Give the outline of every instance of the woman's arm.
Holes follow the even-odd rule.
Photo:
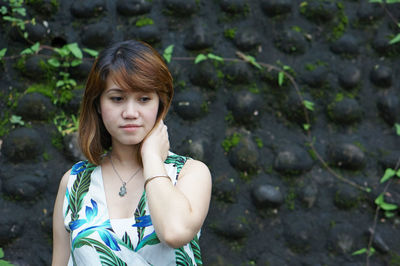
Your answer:
[[[52,266],[63,266],[67,265],[69,257],[70,251],[70,245],[69,234],[66,230],[64,226],[63,207],[63,203],[66,191],[68,180],[70,174],[70,170],[65,173],[61,180],[55,203],[53,214],[53,247]]]
[[[208,211],[211,194],[211,176],[209,170],[205,164],[195,160],[188,160],[180,172],[176,187],[166,178],[156,178],[146,184],[146,192],[151,213],[152,221],[158,237],[164,242],[170,246],[176,248],[180,247],[191,241],[201,228]],[[166,170],[163,163],[168,153],[169,145],[167,129],[161,122],[145,141],[142,146],[143,173],[145,179],[158,175],[166,175]]]

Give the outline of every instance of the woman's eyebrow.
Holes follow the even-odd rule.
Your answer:
[[[126,91],[118,87],[113,87],[109,89],[106,89],[106,93],[119,92],[124,92]]]

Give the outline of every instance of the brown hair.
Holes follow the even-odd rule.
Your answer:
[[[83,153],[91,163],[98,165],[101,163],[101,157],[105,151],[111,147],[111,137],[104,125],[101,116],[98,111],[99,107],[99,100],[100,96],[106,87],[106,81],[108,77],[112,77],[113,81],[122,88],[137,91],[149,91],[156,92],[159,97],[159,108],[156,123],[165,118],[172,100],[173,92],[172,77],[167,67],[162,58],[157,51],[147,44],[139,41],[128,40],[116,43],[101,52],[95,61],[90,72],[87,82],[81,106],[81,110],[79,124],[79,143]],[[139,163],[141,161],[139,148],[138,153]]]

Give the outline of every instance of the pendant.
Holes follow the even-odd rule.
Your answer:
[[[126,183],[124,182],[122,186],[120,188],[119,196],[122,197],[127,193],[126,187]]]

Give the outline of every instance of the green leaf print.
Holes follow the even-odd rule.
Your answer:
[[[82,205],[83,199],[87,192],[88,192],[91,180],[90,176],[95,167],[96,166],[89,163],[88,162],[88,167],[83,171],[78,173],[76,179],[73,184],[71,193],[70,194],[70,199],[69,199],[71,211],[71,221],[75,221],[75,220],[79,219],[79,212],[82,207]]]
[[[160,243],[160,241],[157,236],[155,232],[156,231],[152,231],[154,232],[144,238],[137,246],[135,250],[136,252],[142,248],[143,247],[147,245],[154,245]]]
[[[184,247],[182,247],[178,249],[175,249],[175,253],[176,265],[189,266],[193,266],[193,264],[192,260],[185,250],[184,251]]]
[[[169,164],[175,164],[173,165],[177,167],[177,175],[178,175],[185,163],[187,159],[186,157],[173,154],[168,156],[164,163]]]
[[[138,218],[146,215],[146,208],[145,210],[146,202],[146,196],[145,191],[144,191],[138,204],[138,206],[134,214],[136,223],[139,223]],[[138,238],[138,243],[137,245],[142,241],[144,234],[145,227],[139,227],[137,228]]]
[[[124,244],[124,246],[125,246],[131,250],[134,251],[134,247],[133,246],[130,238],[128,234],[127,233],[126,231],[122,239],[122,240]]]
[[[123,261],[110,250],[107,246],[96,240],[87,238],[84,238],[80,240],[80,246],[87,245],[94,247],[99,255],[100,261],[101,261],[101,265],[106,266],[127,266],[127,264]]]
[[[200,249],[199,242],[197,235],[196,235],[192,241],[190,243],[190,248],[192,249],[194,256],[195,261],[198,266],[203,265],[201,257],[201,253]]]

